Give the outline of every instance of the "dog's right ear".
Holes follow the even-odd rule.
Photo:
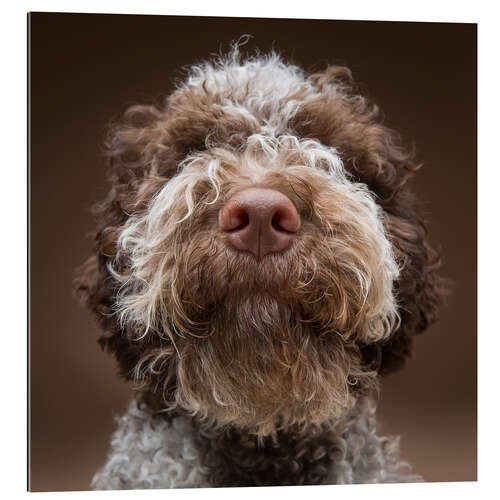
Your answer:
[[[140,345],[129,341],[130,333],[121,328],[114,308],[118,289],[120,285],[109,271],[110,264],[121,273],[128,266],[126,261],[117,262],[117,242],[120,234],[130,216],[139,214],[146,210],[149,202],[154,194],[159,191],[164,184],[175,171],[178,162],[165,143],[162,115],[159,110],[152,106],[134,106],[126,110],[121,120],[110,126],[105,143],[105,153],[107,172],[111,187],[110,191],[104,200],[95,205],[93,211],[97,221],[97,229],[94,235],[93,254],[84,264],[77,269],[74,284],[75,293],[82,303],[94,313],[102,329],[102,334],[99,341],[102,347],[113,352],[117,357],[122,375],[129,378],[142,349]]]
[[[98,341],[102,348],[114,354],[118,362],[120,374],[127,379],[132,379],[134,369],[142,353],[143,347],[138,343],[130,342],[128,332],[121,328],[114,309],[118,284],[110,274],[107,268],[108,256],[101,254],[94,254],[81,266],[76,270],[74,282],[74,292],[78,299],[95,315],[101,329],[101,335]],[[97,246],[100,239],[96,239]]]

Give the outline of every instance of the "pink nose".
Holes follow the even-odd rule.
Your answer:
[[[258,188],[248,188],[236,194],[224,205],[219,214],[219,226],[227,235],[228,242],[235,248],[241,251],[251,252],[258,260],[271,252],[281,252],[290,246],[296,233],[300,226],[300,217],[294,205],[289,198],[280,192],[272,189]]]

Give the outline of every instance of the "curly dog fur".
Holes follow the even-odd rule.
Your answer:
[[[426,329],[436,318],[444,287],[437,273],[439,258],[428,242],[426,227],[407,182],[420,165],[399,144],[396,134],[381,124],[379,109],[357,92],[348,69],[336,66],[309,76],[296,66],[286,64],[275,54],[244,59],[235,48],[227,57],[191,67],[186,81],[159,106],[132,106],[111,129],[106,143],[111,189],[106,199],[96,207],[98,222],[93,255],[78,271],[77,291],[102,325],[101,345],[116,354],[122,376],[135,381],[139,392],[114,434],[109,461],[93,480],[93,487],[100,489],[355,483],[413,481],[398,455],[397,441],[376,435],[374,396],[380,376],[399,369],[409,353],[414,335]],[[253,188],[287,201],[280,209],[279,238],[287,238],[285,247],[262,254],[236,243],[220,219],[234,204],[230,217],[242,218],[239,197]],[[287,217],[296,218],[293,230],[286,229]],[[250,224],[239,221],[236,231]]]

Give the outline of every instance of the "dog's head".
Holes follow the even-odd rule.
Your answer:
[[[377,376],[398,368],[409,351],[412,336],[433,322],[442,292],[437,270],[438,258],[427,242],[426,230],[406,183],[418,166],[398,144],[394,134],[380,123],[377,108],[355,93],[348,69],[337,67],[309,76],[273,55],[241,62],[236,51],[229,58],[191,68],[189,78],[160,106],[133,106],[111,130],[107,143],[112,187],[108,197],[96,208],[100,225],[95,240],[95,253],[80,270],[76,287],[89,307],[93,310],[105,329],[100,343],[116,353],[123,374],[157,396],[165,408],[186,410],[213,424],[232,424],[262,435],[281,427],[318,423],[339,415],[351,407],[356,396],[374,387]]]

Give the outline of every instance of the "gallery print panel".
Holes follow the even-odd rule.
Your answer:
[[[476,480],[476,24],[466,24],[36,13],[29,14],[31,160],[30,490],[39,491],[332,484]]]

